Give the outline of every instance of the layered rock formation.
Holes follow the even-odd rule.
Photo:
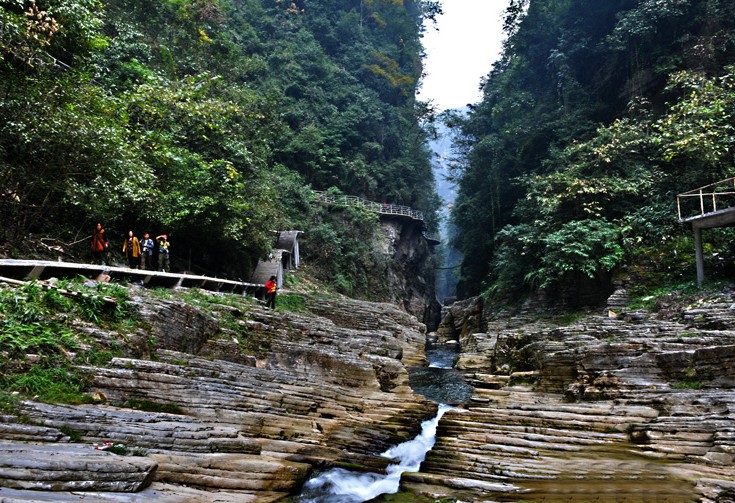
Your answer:
[[[735,501],[735,325],[735,295],[730,294],[678,309],[669,309],[666,317],[656,317],[644,311],[607,311],[604,316],[588,315],[575,320],[559,318],[542,321],[526,316],[490,317],[491,308],[475,298],[447,311],[441,339],[461,339],[464,349],[457,365],[478,386],[471,402],[464,409],[447,412],[441,422],[435,446],[418,474],[404,474],[402,488],[436,498],[449,497],[467,501]],[[616,308],[625,292],[615,293]]]
[[[23,401],[18,414],[3,416],[0,425],[0,498],[4,501],[95,501],[220,502],[275,501],[298,489],[314,468],[345,466],[357,469],[382,470],[388,461],[376,454],[415,435],[421,421],[435,413],[436,406],[411,392],[405,365],[423,363],[424,326],[394,306],[333,299],[312,299],[307,307],[313,314],[277,313],[252,304],[235,305],[230,301],[219,304],[215,293],[207,310],[175,301],[156,301],[142,291],[138,299],[143,327],[130,334],[105,334],[86,326],[89,336],[119,340],[129,348],[130,358],[116,358],[105,367],[85,367],[100,403],[75,406]],[[236,325],[224,326],[217,318],[225,312]]]
[[[99,403],[75,406],[24,401],[17,414],[0,416],[0,499],[4,501],[229,502],[276,501],[294,492],[315,469],[337,466],[380,472],[389,461],[375,454],[414,436],[422,420],[432,415],[437,407],[411,392],[405,365],[424,365],[424,326],[393,305],[320,298],[306,301],[309,314],[279,313],[212,294],[202,305],[155,299],[142,291],[136,299],[142,319],[133,333],[104,333],[94,326],[78,325],[90,337],[126,346],[129,354],[101,367],[85,367]],[[436,444],[417,474],[403,474],[402,489],[447,501],[618,501],[727,502],[735,500],[735,295],[725,295],[679,309],[674,303],[657,314],[624,309],[625,292],[617,292],[605,315],[546,318],[521,313],[500,315],[478,298],[447,308],[439,339],[461,341],[462,352],[456,365],[477,388],[468,404],[445,414],[438,428]]]

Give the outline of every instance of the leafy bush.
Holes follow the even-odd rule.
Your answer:
[[[382,234],[378,215],[358,208],[323,207],[316,212],[311,230],[303,246],[303,251],[312,271],[322,280],[334,285],[338,292],[365,298],[384,298],[387,288],[387,265],[383,254],[379,247],[384,238]]]
[[[95,344],[88,344],[84,335],[75,332],[72,323],[78,318],[109,326],[113,326],[135,317],[127,301],[127,291],[116,285],[99,285],[93,289],[85,288],[79,280],[60,282],[58,286],[84,293],[87,297],[79,296],[70,297],[53,288],[47,290],[35,283],[16,288],[0,288],[0,349],[2,356],[0,362],[5,370],[0,376],[0,381],[5,389],[19,392],[27,396],[37,396],[41,401],[76,403],[85,403],[91,400],[84,392],[88,382],[88,375],[73,368],[74,361],[94,365],[106,364],[121,348],[109,342],[109,347],[101,348]],[[105,302],[101,296],[114,296],[118,302],[114,306]]]

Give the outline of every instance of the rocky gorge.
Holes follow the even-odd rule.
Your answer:
[[[393,305],[311,297],[304,307],[310,314],[267,310],[258,303],[217,294],[201,294],[199,304],[172,299],[156,299],[142,290],[132,292],[142,322],[135,333],[106,333],[84,322],[77,327],[97,339],[125,346],[129,355],[114,358],[107,365],[83,368],[90,375],[90,390],[98,403],[79,405],[48,404],[24,399],[14,413],[5,413],[0,423],[0,499],[4,501],[163,501],[167,502],[276,501],[297,490],[314,468],[338,466],[379,471],[390,461],[375,454],[416,434],[421,420],[434,414],[437,406],[410,391],[406,366],[424,364],[424,326]],[[228,329],[219,324],[224,312],[235,324]],[[124,453],[114,453],[110,446],[124,447]],[[243,333],[251,343],[245,347]]]
[[[735,502],[735,291],[720,292],[685,303],[660,301],[650,309],[631,309],[627,292],[621,289],[611,296],[604,314],[541,316],[528,311],[498,313],[480,298],[468,299],[447,309],[438,333],[439,342],[459,341],[463,351],[456,364],[477,388],[466,407],[446,412],[439,427],[436,444],[417,474],[404,474],[402,488],[436,498],[449,497],[465,501],[676,501]]]
[[[95,403],[80,405],[49,404],[27,399],[0,421],[0,501],[234,502],[286,500],[314,471],[334,467],[380,472],[391,461],[377,454],[417,434],[421,421],[434,415],[438,406],[410,389],[409,369],[426,365],[424,325],[396,306],[306,293],[298,310],[269,311],[256,302],[221,294],[201,293],[195,301],[156,297],[132,286],[131,295],[141,320],[133,333],[107,332],[81,321],[76,328],[94,338],[124,345],[128,353],[100,366],[85,366]],[[435,343],[461,346],[454,366],[476,387],[470,399],[445,413],[438,427],[435,444],[417,473],[403,473],[401,489],[409,501],[672,501],[735,502],[735,292],[721,292],[689,302],[670,302],[632,308],[625,291],[617,291],[603,314],[552,315],[527,309],[503,312],[477,297],[447,307]],[[126,447],[122,454],[107,449],[107,443]]]

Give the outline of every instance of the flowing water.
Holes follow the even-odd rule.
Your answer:
[[[409,376],[411,388],[416,392],[435,402],[453,405],[458,405],[468,402],[473,392],[473,387],[465,382],[464,377],[457,371],[452,368],[453,361],[457,355],[456,347],[452,345],[433,345],[426,348],[427,357],[431,363],[429,367],[419,367],[409,368]]]
[[[292,501],[301,503],[360,503],[384,494],[397,493],[402,472],[417,472],[428,451],[434,446],[437,426],[443,414],[452,408],[446,403],[455,404],[463,403],[471,397],[472,388],[463,381],[461,375],[452,369],[451,365],[456,355],[456,350],[451,347],[427,347],[427,357],[431,363],[430,367],[413,368],[409,369],[410,383],[414,391],[440,404],[437,415],[433,418],[423,422],[421,433],[413,439],[388,449],[380,455],[399,461],[388,466],[385,473],[358,473],[339,468],[326,471],[307,481],[300,495]]]
[[[303,503],[360,503],[371,499],[381,494],[394,493],[398,490],[402,472],[416,472],[428,451],[434,446],[437,425],[442,415],[452,407],[441,405],[437,415],[433,418],[422,423],[422,432],[412,440],[400,444],[385,451],[381,456],[398,459],[400,462],[387,466],[385,474],[367,473],[358,473],[339,468],[327,471],[308,481],[305,485],[301,495],[296,501]]]

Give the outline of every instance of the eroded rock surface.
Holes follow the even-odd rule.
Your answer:
[[[113,359],[108,366],[83,368],[91,375],[93,391],[105,400],[95,405],[54,405],[24,401],[20,415],[2,417],[0,452],[0,500],[5,501],[189,501],[274,501],[298,489],[315,467],[344,466],[374,470],[385,468],[387,460],[376,454],[415,435],[422,420],[434,414],[436,406],[410,391],[405,364],[423,363],[424,326],[393,306],[343,300],[311,299],[312,315],[275,312],[256,306],[244,309],[223,305],[208,311],[169,300],[152,304],[139,298],[142,316],[150,331],[119,335],[130,344],[132,357]],[[127,448],[129,456],[95,449],[95,445],[107,442]],[[217,323],[217,312],[231,314],[240,332]],[[238,334],[257,347],[255,355]]]
[[[617,311],[571,319],[541,320],[527,316],[493,317],[475,301],[447,311],[447,338],[462,336],[463,350],[457,365],[478,387],[466,408],[447,412],[439,425],[436,444],[417,474],[403,474],[402,488],[435,498],[450,497],[465,501],[670,501],[735,502],[735,296],[727,295],[668,311],[665,316],[654,316],[644,311],[624,311],[620,302],[626,293],[616,292],[613,304]]]

